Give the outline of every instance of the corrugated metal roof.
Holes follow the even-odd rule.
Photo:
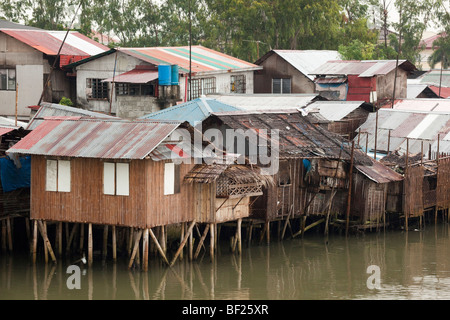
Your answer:
[[[66,35],[66,31],[52,31],[39,29],[35,30],[29,29],[1,29],[0,31],[26,44],[47,55],[56,56]],[[100,44],[76,31],[70,31],[65,41],[61,51],[61,56],[68,56],[87,57],[107,51],[109,48],[101,44]]]
[[[408,110],[428,112],[431,111],[439,112],[450,113],[450,100],[435,98],[437,99],[427,98],[418,98],[416,99],[397,99],[393,106],[395,110]]]
[[[237,107],[243,110],[272,110],[295,109],[303,107],[309,104],[320,96],[317,94],[224,94],[220,95],[216,94],[210,94],[209,97],[221,102]]]
[[[141,69],[136,68],[136,69],[131,70],[107,79],[103,80],[103,82],[110,82],[127,83],[144,84],[154,80],[158,78],[158,71],[151,70]]]
[[[39,109],[30,121],[26,127],[27,130],[32,130],[36,128],[40,124],[44,121],[44,118],[53,117],[66,117],[70,116],[85,117],[113,119],[119,119],[119,118],[105,114],[100,113],[78,108],[57,104],[43,102]]]
[[[396,64],[396,60],[337,60],[333,61],[329,61],[314,70],[309,74],[314,75],[331,75],[335,76],[342,75],[357,75],[360,77],[372,77],[378,75],[384,75],[395,69]],[[399,60],[399,67],[411,71],[415,69],[414,65],[406,60]]]
[[[16,129],[18,128],[10,127],[6,127],[0,126],[0,136],[1,136]]]
[[[399,181],[403,180],[403,176],[394,171],[377,161],[371,158],[372,164],[371,166],[355,165],[355,168],[360,172],[373,181],[377,183],[387,183],[392,182]]]
[[[245,131],[249,129],[254,129],[260,139],[267,140],[266,145],[273,150],[278,150],[280,158],[322,158],[350,160],[350,148],[339,135],[335,134],[315,125],[310,122],[298,112],[266,113],[260,112],[239,111],[226,113],[215,114],[205,121],[216,123],[217,119],[231,129],[241,129]],[[363,153],[355,152],[355,163],[370,165],[370,161]],[[269,135],[272,129],[278,131],[279,137],[277,142]],[[261,146],[261,141],[254,141],[254,137],[249,137],[249,142],[253,144],[257,143]]]
[[[236,111],[240,110],[240,109],[210,98],[199,98],[188,102],[173,106],[163,110],[143,116],[141,119],[168,120],[188,121],[193,126],[197,123],[202,121],[212,113]]]
[[[181,122],[173,121],[137,121],[133,122],[116,120],[81,119],[83,120],[46,120],[18,143],[8,150],[8,153],[15,153],[56,156],[111,159],[143,159],[148,155],[175,130],[180,126]]]
[[[330,121],[338,121],[342,119],[365,103],[364,101],[316,101],[305,107],[303,109],[308,112],[314,112],[314,111],[318,112],[326,119]]]
[[[439,135],[442,140],[450,131],[450,113],[444,112],[425,112],[409,110],[385,109],[379,109],[378,114],[377,147],[377,152],[387,152],[389,136],[391,130],[389,146],[389,151],[393,151],[398,150],[400,154],[405,154],[407,147],[407,138],[409,138],[409,151],[412,155],[421,152],[422,141],[424,145],[424,152],[428,151],[429,144],[435,145]],[[365,148],[367,133],[369,133],[368,146],[369,151],[375,149],[375,136],[376,114],[370,114],[367,120],[361,127],[360,145]],[[354,140],[358,142],[358,134]]]
[[[226,71],[243,69],[252,70],[259,70],[263,68],[256,65],[199,45],[195,46],[192,46],[191,56],[192,64],[192,73],[198,73],[216,71]],[[131,48],[120,48],[119,51],[135,57],[139,59],[155,65],[166,64],[177,65],[180,67],[180,71],[187,72],[189,71],[189,46],[181,46],[179,47],[165,47]]]
[[[333,60],[340,60],[341,58],[340,54],[336,51],[330,50],[273,50],[273,52],[277,54],[289,63],[295,68],[313,81],[314,77],[310,73],[323,64],[328,61]]]
[[[430,71],[426,73],[421,77],[418,80],[423,84],[433,85],[438,86],[440,85],[444,87],[450,87],[450,70],[442,70],[442,78],[441,75],[441,71],[439,70],[430,70]]]

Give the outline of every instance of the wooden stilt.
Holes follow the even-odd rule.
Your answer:
[[[58,256],[61,257],[62,255],[63,240],[62,239],[62,231],[63,227],[62,222],[58,222],[57,225],[57,240]]]
[[[25,228],[27,236],[28,243],[31,244],[32,239],[31,238],[30,222],[29,218],[26,217],[24,220],[25,224]]]
[[[38,221],[38,225],[42,236],[44,241],[44,247],[47,248],[53,262],[57,263],[55,262],[57,261],[50,242],[47,235],[47,231],[46,222]]]
[[[193,228],[192,228],[189,234],[189,246],[188,250],[189,256],[189,260],[192,261],[193,259],[193,239],[194,241],[193,236]]]
[[[78,224],[75,224],[73,227],[67,242],[66,249],[67,254],[69,251],[70,253],[70,247],[74,238],[76,230],[80,227],[79,226]]]
[[[112,253],[113,261],[115,262],[117,259],[117,249],[116,232],[116,226],[112,226]]]
[[[266,221],[266,226],[267,224],[266,231],[266,242],[268,246],[270,243],[270,221]]]
[[[307,217],[305,214],[302,218],[301,223],[301,231],[302,239],[303,239],[305,231]]]
[[[7,248],[7,234],[6,221],[4,220],[2,220],[2,251],[5,252],[6,252]]]
[[[186,223],[182,223],[181,225],[181,229],[180,242],[181,243],[184,238],[186,229]],[[180,260],[183,260],[184,256],[183,250],[180,254]]]
[[[88,225],[88,267],[91,267],[93,263],[93,236],[92,225],[90,222]]]
[[[140,239],[142,235],[142,230],[140,230],[136,232],[135,238],[134,245],[131,255],[128,267],[130,269],[132,266],[135,259],[136,255],[138,251]]]
[[[238,254],[241,254],[242,250],[242,235],[241,230],[242,222],[242,218],[239,218],[237,221],[237,238]]]
[[[6,220],[7,229],[8,239],[8,248],[11,253],[13,250],[13,246],[12,235],[11,220],[9,216]]]
[[[33,223],[33,239],[32,250],[32,254],[33,264],[37,263],[36,262],[37,254],[37,245],[38,227],[37,220],[34,220]]]
[[[149,229],[149,233],[156,246],[156,247],[163,259],[167,264],[167,265],[171,265],[170,264],[168,260],[164,251],[160,245],[157,238],[156,237],[153,232],[152,229]]]
[[[215,230],[215,225],[216,224],[212,223],[210,225],[210,250],[211,262],[214,262],[215,246],[215,234],[214,236]]]
[[[80,237],[79,241],[80,239],[79,246],[79,252],[82,253],[84,249],[84,240],[85,226],[84,224],[80,224],[79,226],[80,230]]]
[[[103,243],[102,256],[102,260],[105,261],[107,257],[107,253],[108,235],[108,225],[106,225],[104,226],[103,239]]]
[[[177,259],[180,253],[183,249],[191,233],[196,222],[195,218],[191,223],[183,240],[181,243],[179,248],[175,254],[170,264],[170,266],[173,266]]]
[[[160,229],[160,243],[161,247],[166,255],[167,251],[167,242],[165,226],[161,226]]]
[[[251,219],[248,227],[248,246],[251,243],[253,230],[253,219]]]
[[[149,229],[145,229],[143,233],[143,248],[142,259],[143,259],[142,263],[143,267],[143,271],[146,272],[148,271],[148,257],[149,241],[148,243],[149,237]]]
[[[198,245],[194,255],[194,259],[198,259],[197,258],[200,252],[201,248],[203,245],[205,239],[210,228],[210,226],[208,223],[205,227],[205,228],[201,237]]]
[[[299,235],[302,234],[308,230],[316,226],[325,221],[325,218],[323,218],[319,220],[313,223],[312,223],[308,226],[304,228],[292,236],[295,237]]]

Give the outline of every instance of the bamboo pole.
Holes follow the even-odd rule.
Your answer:
[[[4,220],[1,221],[2,225],[2,251],[5,252],[6,252],[7,246],[7,234],[6,221]]]
[[[63,240],[62,239],[62,231],[63,227],[62,222],[58,222],[57,227],[57,236],[58,252],[58,256],[61,257],[62,255]]]
[[[180,246],[174,256],[170,264],[170,266],[173,266],[177,259],[179,255],[183,249],[192,231],[194,226],[195,226],[196,220],[194,219],[191,223],[183,240],[180,245]]]
[[[405,176],[407,176],[408,171],[409,153],[409,138],[407,138],[407,147],[405,161]],[[406,231],[408,231],[408,217],[409,213],[408,211],[407,213],[405,209],[405,227]],[[406,198],[406,195],[405,196]]]

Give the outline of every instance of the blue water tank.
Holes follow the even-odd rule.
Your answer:
[[[177,65],[171,65],[171,84],[174,85],[179,85],[179,66]]]
[[[159,65],[158,67],[158,71],[159,85],[171,85],[172,83],[171,74],[171,65]]]

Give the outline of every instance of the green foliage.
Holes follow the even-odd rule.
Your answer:
[[[76,29],[82,33],[90,36],[93,29],[107,35],[116,35],[120,40],[118,46],[129,47],[188,45],[190,40],[189,30],[191,25],[193,45],[199,44],[253,62],[271,49],[318,49],[339,50],[346,56],[356,59],[390,59],[397,56],[394,50],[399,52],[401,58],[406,58],[413,63],[417,60],[421,35],[431,21],[436,22],[443,28],[449,28],[450,20],[448,13],[442,7],[445,0],[270,0],[90,0],[1,0],[0,5],[0,16],[10,20],[46,29],[64,29],[68,27],[80,2],[82,7],[78,13]],[[368,21],[372,21],[373,15],[378,15],[385,26],[394,28],[399,36],[378,46],[378,34],[368,28]],[[397,24],[384,19],[395,9],[402,12]]]
[[[69,106],[73,106],[73,103],[70,98],[65,97],[63,96],[60,101],[59,104],[62,105]]]

